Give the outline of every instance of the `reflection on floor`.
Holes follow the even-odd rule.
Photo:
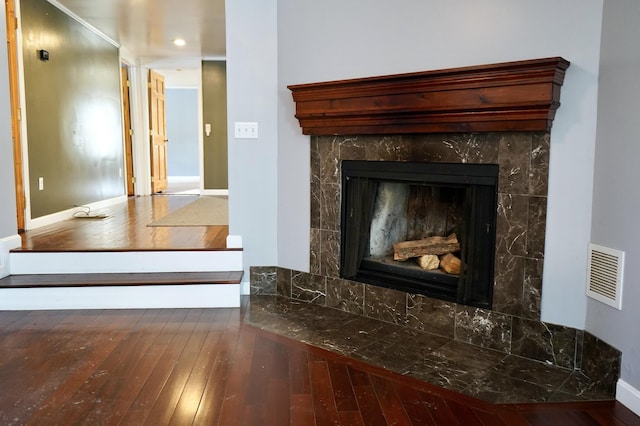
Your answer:
[[[593,389],[587,378],[579,372],[552,366],[520,357],[470,345],[437,335],[413,330],[392,324],[343,312],[313,304],[305,303],[276,296],[262,296],[252,295],[245,319],[251,325],[375,365],[493,403],[556,402],[599,400],[611,400],[611,396]]]
[[[161,194],[168,195],[196,195],[200,193],[200,178],[197,176],[168,176],[167,180],[168,184],[167,188],[161,192]]]

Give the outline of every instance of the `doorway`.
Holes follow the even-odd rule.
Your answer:
[[[187,68],[189,69],[159,69],[153,70],[165,78],[164,88],[165,86],[164,100],[166,127],[166,173],[167,187],[161,191],[153,191],[158,194],[200,194],[203,187],[201,175],[202,154],[201,141],[201,115],[200,111],[201,83],[201,69]]]

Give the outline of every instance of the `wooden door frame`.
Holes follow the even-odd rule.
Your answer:
[[[133,135],[130,86],[131,86],[129,77],[130,67],[125,63],[121,61],[121,82],[122,98],[123,120],[123,131],[125,159],[125,188],[128,196],[135,196],[134,160]]]
[[[9,70],[9,80],[12,138],[13,146],[16,211],[17,227],[19,231],[25,230],[26,225],[25,211],[27,207],[24,180],[23,159],[21,137],[21,121],[20,92],[18,56],[19,52],[17,38],[18,22],[14,0],[5,0],[7,45],[7,49]]]

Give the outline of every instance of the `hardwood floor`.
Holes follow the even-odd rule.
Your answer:
[[[59,311],[0,311],[0,424],[65,425],[77,424],[106,425],[191,425],[388,425],[640,425],[640,418],[618,402],[520,404],[514,405],[492,404],[256,328],[243,322],[247,301],[240,309],[95,310]],[[23,236],[23,250],[48,251],[71,250],[224,249],[228,227],[153,228],[146,224],[195,198],[183,195],[130,198],[127,203],[97,212],[109,215],[105,220],[76,219],[26,232]]]
[[[86,311],[40,311],[0,312],[0,424],[67,425],[75,424],[136,425],[289,425],[555,425],[640,425],[640,419],[618,402],[590,403],[493,405],[251,327],[242,323],[242,309],[177,309],[173,310]]]
[[[228,226],[186,227],[150,227],[146,225],[195,200],[198,196],[182,195],[156,195],[154,196],[130,197],[127,202],[91,212],[109,215],[104,219],[71,219],[25,232],[22,236],[22,249],[34,251],[58,251],[73,250],[77,251],[104,250],[143,250],[222,249],[226,247],[226,238],[228,234]]]

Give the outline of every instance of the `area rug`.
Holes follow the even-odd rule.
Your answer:
[[[200,196],[198,199],[168,214],[162,218],[147,225],[148,226],[166,226],[170,227],[185,226],[205,226],[228,225],[228,201],[226,197],[206,196]]]

